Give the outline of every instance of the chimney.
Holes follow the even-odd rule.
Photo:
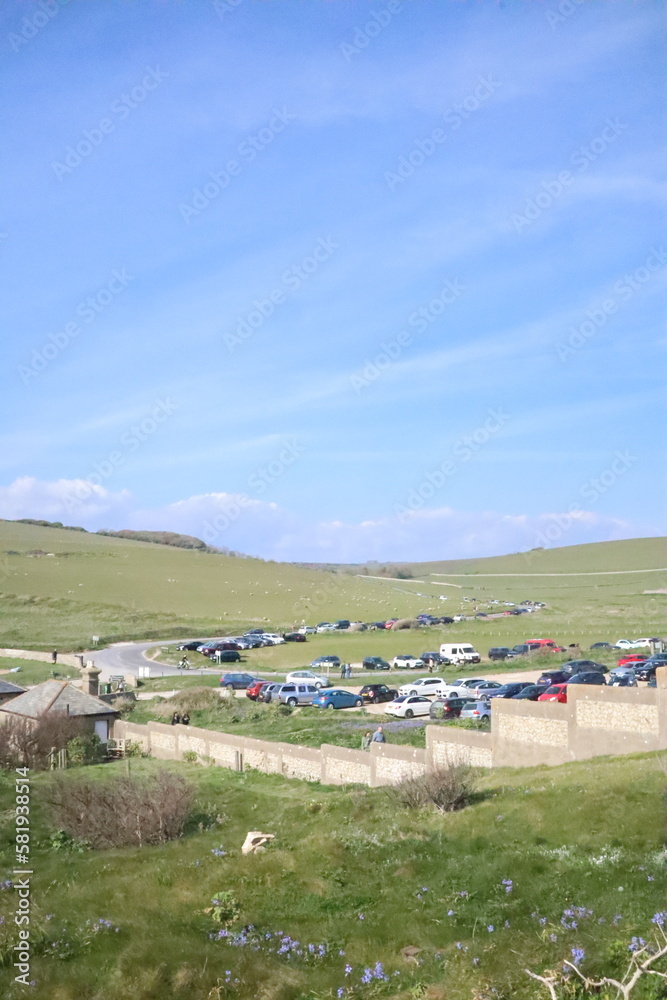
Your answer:
[[[98,667],[97,669],[93,661],[88,661],[82,672],[82,690],[87,693],[95,697],[99,697],[99,678],[101,671]]]

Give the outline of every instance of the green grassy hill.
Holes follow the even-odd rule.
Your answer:
[[[412,565],[413,580],[374,579],[353,566],[327,570],[208,553],[137,541],[0,520],[0,646],[31,648],[88,648],[93,634],[107,642],[127,638],[159,638],[187,634],[219,634],[237,627],[267,623],[275,628],[347,617],[364,621],[393,616],[410,617],[423,610],[449,615],[474,606],[463,598],[476,597],[479,609],[493,611],[491,600],[544,600],[550,606],[535,623],[523,618],[469,623],[467,638],[497,644],[518,642],[533,630],[559,638],[619,638],[623,632],[662,634],[665,595],[643,593],[666,588],[665,572],[647,572],[663,566],[664,539],[644,539],[603,543],[500,557]],[[536,576],[531,575],[602,572],[600,576]],[[415,641],[395,636],[399,646],[409,649]],[[515,576],[485,576],[481,573],[511,573]],[[431,648],[438,636],[423,641]]]

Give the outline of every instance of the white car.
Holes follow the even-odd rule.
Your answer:
[[[289,672],[285,679],[286,683],[304,683],[312,685],[319,689],[323,687],[329,687],[333,686],[333,682],[327,677],[318,674],[311,670],[305,669]]]
[[[398,692],[400,696],[419,695],[426,696],[441,695],[452,686],[441,678],[429,676],[421,678],[403,685],[399,687]]]
[[[263,633],[259,638],[273,645],[284,643],[285,641],[284,637],[274,633]]]
[[[301,626],[297,631],[301,634],[307,635],[316,633],[315,627],[309,626]]]
[[[628,649],[643,648],[650,645],[650,643],[643,639],[634,640],[626,639],[621,639],[616,642],[615,647],[622,649]]]
[[[419,658],[409,655],[396,655],[391,662],[394,669],[419,669],[424,667],[423,661]]]
[[[428,698],[421,696],[400,696],[385,705],[385,713],[402,718],[412,718],[418,715],[429,715],[432,702]]]
[[[335,631],[337,630],[337,626],[332,623],[322,623],[316,627],[316,633],[323,633]]]
[[[459,622],[464,621],[466,620],[466,616],[462,614],[458,614],[453,616],[453,617],[454,622]]]

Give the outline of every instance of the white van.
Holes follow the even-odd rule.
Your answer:
[[[460,642],[456,643],[442,643],[439,650],[440,655],[447,658],[451,662],[456,664],[469,663],[479,663],[481,658],[479,654],[470,643]]]

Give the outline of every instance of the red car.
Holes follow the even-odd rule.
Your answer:
[[[625,655],[618,660],[618,666],[622,666],[631,663],[643,661],[646,659],[646,655],[633,654]]]
[[[263,680],[256,680],[246,688],[246,696],[252,700],[257,700],[261,689],[270,683]]]
[[[549,687],[544,693],[538,697],[537,702],[547,701],[556,702],[566,704],[567,702],[567,683],[560,683]]]
[[[563,647],[556,644],[554,640],[541,638],[527,639],[526,643],[530,645],[536,644],[538,648],[546,651],[561,652],[565,651]]]

